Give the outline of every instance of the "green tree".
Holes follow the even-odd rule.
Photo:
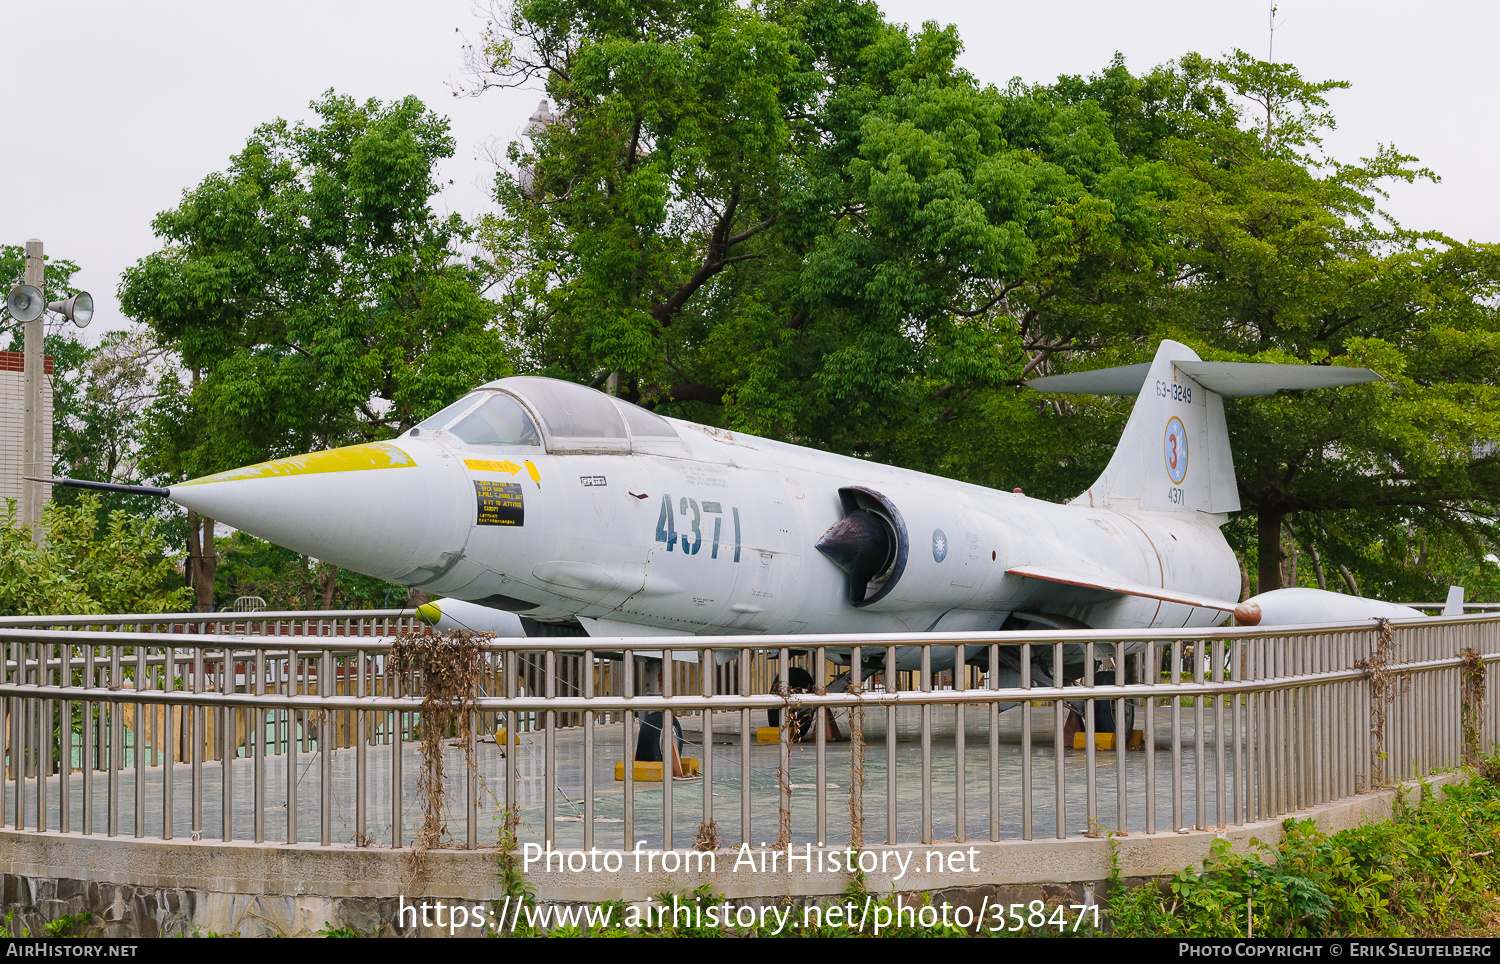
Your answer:
[[[40,546],[33,544],[28,530],[17,522],[14,502],[10,503],[0,523],[0,615],[30,615],[177,612],[184,610],[189,596],[172,564],[162,556],[163,542],[156,532],[156,521],[133,516],[121,511],[112,512],[102,536],[96,530],[99,500],[87,494],[74,505],[48,502],[43,511],[43,527],[47,536]]]
[[[454,253],[468,232],[460,217],[434,214],[435,165],[454,151],[446,123],[413,97],[387,105],[330,94],[311,105],[321,120],[317,126],[291,125],[279,120],[259,128],[226,172],[212,175],[153,223],[166,247],[127,270],[120,288],[121,307],[181,355],[182,371],[163,380],[146,422],[145,469],[176,480],[308,450],[392,436],[474,386],[509,372],[500,338],[491,325],[494,307],[479,294],[480,276]],[[212,521],[189,514],[189,570],[202,609],[213,601]]]
[[[330,93],[312,105],[322,122],[317,128],[276,121],[258,129],[225,173],[212,175],[153,223],[167,246],[126,271],[120,290],[122,308],[180,351],[185,377],[174,389],[186,411],[167,406],[162,416],[189,422],[190,446],[180,438],[155,455],[162,467],[196,474],[271,457],[395,434],[478,383],[508,371],[498,337],[489,329],[494,307],[477,293],[478,278],[453,252],[468,235],[460,217],[437,217],[429,202],[438,189],[432,167],[454,150],[445,123],[413,97],[387,106],[373,100],[362,103]]]
[[[607,9],[567,1],[520,4],[487,39],[478,67],[482,87],[544,82],[559,111],[551,123],[533,127],[531,152],[512,144],[515,170],[502,173],[496,194],[506,213],[484,223],[483,234],[507,280],[509,319],[516,340],[532,343],[527,362],[550,373],[602,383],[611,372],[624,375],[626,396],[653,401],[663,396],[720,405],[726,386],[706,383],[690,355],[696,346],[698,306],[720,289],[726,272],[766,259],[765,234],[781,220],[783,198],[796,176],[796,154],[817,133],[808,122],[788,123],[787,115],[804,107],[818,78],[801,70],[792,33],[757,10],[715,0],[678,5],[638,3]]]
[[[1161,71],[1133,83],[1119,63],[1089,84],[1066,80],[1058,88],[1072,98],[1096,96],[1117,112],[1116,131],[1155,130],[1155,136],[1135,139],[1159,159],[1164,174],[1159,216],[1173,247],[1173,261],[1150,299],[1158,321],[1140,347],[1144,354],[1160,334],[1178,337],[1215,359],[1366,365],[1387,376],[1384,384],[1227,403],[1242,502],[1255,518],[1253,540],[1247,517],[1231,525],[1231,538],[1257,558],[1260,590],[1297,582],[1296,566],[1286,566],[1282,543],[1304,547],[1320,586],[1335,569],[1348,590],[1400,596],[1429,595],[1438,589],[1425,550],[1408,547],[1459,539],[1478,560],[1484,539],[1494,540],[1500,476],[1490,441],[1500,437],[1500,397],[1494,385],[1500,247],[1456,242],[1437,233],[1405,231],[1378,211],[1384,183],[1434,177],[1410,158],[1388,147],[1354,165],[1323,157],[1320,135],[1334,124],[1325,95],[1347,84],[1306,82],[1291,65],[1261,63],[1240,51],[1215,64],[1185,57],[1182,72]],[[1186,90],[1213,109],[1184,109]]]
[[[48,336],[47,348],[55,363],[51,381],[54,401],[53,450],[55,477],[133,484],[144,482],[141,436],[145,411],[155,401],[159,377],[171,366],[170,352],[158,344],[150,331],[139,325],[129,330],[104,332],[93,346],[61,334]],[[113,510],[121,508],[135,515],[159,517],[170,531],[179,528],[180,512],[168,503],[149,497],[107,493],[99,497],[101,532]],[[72,504],[83,497],[79,489],[55,487],[52,498]]]
[[[703,420],[989,482],[1055,487],[1058,481],[1029,468],[1067,458],[1054,432],[1044,431],[1010,384],[1052,351],[1075,343],[1099,344],[1143,311],[1136,278],[1155,262],[1162,238],[1150,210],[1151,176],[1119,152],[1099,107],[983,87],[953,64],[961,48],[955,32],[929,24],[915,34],[884,22],[874,4],[832,0],[744,5],[716,0],[669,7],[640,1],[607,10],[565,0],[534,0],[501,19],[479,54],[480,87],[541,80],[557,108],[555,117],[514,148],[496,194],[504,210],[482,229],[506,283],[505,318],[530,368],[596,385],[615,384],[624,397]],[[984,442],[1009,445],[1018,422],[1034,427],[1015,460],[997,460]]]
[[[217,543],[219,562],[215,580],[216,609],[229,609],[240,596],[259,596],[272,610],[385,608],[406,600],[407,588],[309,558],[241,532],[235,532],[229,539]]]
[[[1137,77],[1118,59],[1099,75],[1035,87],[985,88],[954,66],[959,38],[930,24],[914,34],[885,23],[873,6],[838,0],[598,7],[569,0],[532,0],[500,19],[476,57],[482,88],[541,80],[557,110],[514,148],[496,189],[503,211],[482,229],[505,283],[504,318],[530,369],[616,389],[628,398],[691,417],[1052,498],[1073,496],[1106,464],[1129,404],[1032,398],[1014,387],[1029,375],[1143,360],[1163,336],[1186,341],[1210,359],[1371,365],[1389,377],[1383,385],[1231,403],[1243,512],[1228,534],[1266,589],[1300,578],[1285,568],[1281,542],[1302,547],[1320,584],[1334,571],[1347,588],[1389,595],[1429,594],[1434,558],[1476,558],[1495,531],[1493,354],[1496,249],[1400,228],[1378,212],[1383,183],[1431,176],[1393,148],[1353,165],[1323,157],[1320,136],[1334,122],[1327,96],[1346,84],[1306,82],[1294,67],[1236,54],[1216,62],[1194,55]]]

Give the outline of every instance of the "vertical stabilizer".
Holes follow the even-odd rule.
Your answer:
[[[1073,503],[1122,510],[1195,511],[1212,514],[1227,514],[1240,508],[1221,397],[1179,368],[1177,362],[1199,362],[1197,354],[1181,343],[1163,340],[1151,365],[1104,371],[1115,373],[1130,372],[1134,377],[1125,380],[1132,388],[1144,367],[1144,381],[1118,447],[1102,476]],[[1034,388],[1057,391],[1105,391],[1111,386],[1088,387],[1093,371],[1034,381]]]
[[[1160,344],[1115,453],[1103,474],[1075,503],[1153,510],[1193,510],[1213,514],[1226,514],[1241,509],[1221,397],[1178,368],[1175,362],[1200,360],[1189,347],[1170,340]]]

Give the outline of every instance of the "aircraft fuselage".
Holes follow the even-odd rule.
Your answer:
[[[1088,625],[1124,628],[1208,626],[1223,618],[1218,611],[1135,597],[1103,598],[1006,574],[1015,565],[1051,566],[1219,598],[1238,596],[1237,564],[1212,516],[1110,510],[1058,504],[674,420],[680,438],[638,440],[630,453],[549,455],[533,446],[473,449],[450,437],[398,439],[390,443],[409,455],[451,511],[446,559],[425,569],[377,573],[440,595],[482,601],[544,621],[583,617],[691,633],[859,632],[994,629],[1013,611],[1039,610],[1064,615]],[[903,516],[910,544],[905,568],[887,596],[860,608],[849,603],[845,574],[812,547],[844,514],[838,490],[857,486],[880,492]],[[368,572],[369,555],[332,556],[324,544],[322,558]]]

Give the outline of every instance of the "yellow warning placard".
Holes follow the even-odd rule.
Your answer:
[[[482,481],[475,481],[477,508],[476,525],[515,526],[524,526],[524,506],[522,489],[518,483]]]

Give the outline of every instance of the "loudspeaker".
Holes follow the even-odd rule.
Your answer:
[[[93,303],[91,295],[86,292],[79,292],[64,301],[50,303],[46,306],[51,310],[61,313],[69,321],[73,322],[77,327],[82,328],[87,326],[92,318],[93,310]]]
[[[21,284],[12,288],[6,302],[7,309],[13,318],[22,322],[30,322],[41,316],[44,309],[42,292],[33,285]]]

